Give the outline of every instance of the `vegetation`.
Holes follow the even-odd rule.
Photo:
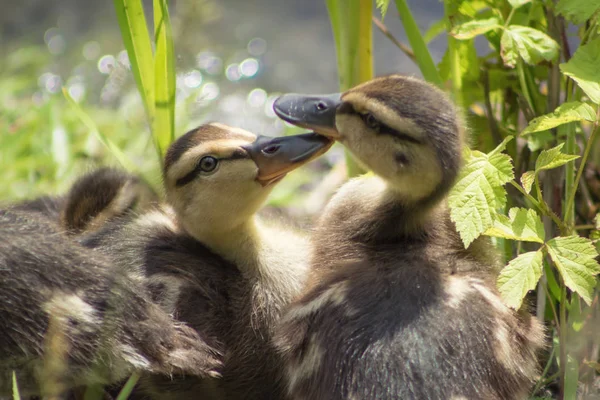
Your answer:
[[[400,43],[376,17],[375,22],[420,69],[425,79],[449,91],[463,109],[470,129],[472,149],[465,149],[465,166],[450,197],[451,214],[466,247],[481,234],[493,237],[507,262],[498,279],[500,293],[511,307],[531,306],[546,323],[551,344],[543,360],[543,373],[532,394],[540,398],[556,394],[564,400],[591,393],[600,368],[598,361],[598,290],[600,222],[597,212],[600,190],[596,166],[600,164],[600,154],[597,141],[600,121],[600,0],[443,0],[444,19],[433,22],[427,33],[420,32],[406,0],[394,0],[409,43]],[[0,177],[5,184],[0,189],[0,198],[15,198],[62,190],[83,166],[115,162],[140,173],[156,183],[161,156],[182,126],[190,122],[176,110],[187,100],[176,101],[176,76],[171,23],[166,0],[153,0],[153,35],[150,35],[140,0],[114,0],[119,26],[139,95],[111,110],[80,101],[68,83],[63,89],[64,97],[43,95],[25,98],[20,94],[34,91],[37,83],[30,78],[33,67],[49,61],[34,48],[22,48],[8,54],[0,68],[0,103],[4,116],[0,121]],[[341,91],[373,77],[372,40],[372,0],[326,0],[336,46]],[[446,33],[448,48],[441,62],[435,65],[426,43]],[[375,1],[383,17],[394,18],[389,0]],[[348,175],[355,175],[363,172],[347,157]],[[153,142],[157,157],[148,157]],[[130,132],[147,132],[149,127],[151,138]],[[38,135],[41,128],[49,135]]]

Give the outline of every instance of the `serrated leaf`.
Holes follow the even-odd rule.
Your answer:
[[[509,262],[507,266],[501,271],[497,281],[498,288],[505,303],[510,307],[517,309],[521,308],[522,300],[529,291],[534,289],[542,274],[543,251],[539,250],[537,251],[524,253]]]
[[[379,10],[380,10],[381,14],[382,20],[384,19],[387,12],[389,6],[390,0],[376,0],[376,5]]]
[[[501,55],[506,65],[513,67],[515,66],[520,56],[527,64],[534,65],[539,63],[544,60],[549,61],[555,60],[558,56],[559,46],[550,36],[536,29],[524,26],[516,25],[511,25],[504,30],[501,39]]]
[[[531,189],[535,179],[535,175],[534,171],[527,171],[521,175],[521,183],[523,187],[528,195],[531,191]]]
[[[560,125],[576,121],[588,121],[593,122],[596,118],[596,113],[593,107],[588,104],[576,101],[562,104],[552,112],[536,118],[530,121],[529,125],[521,132],[521,136],[536,132],[548,130]]]
[[[600,70],[598,66],[600,63],[600,38],[597,38],[578,48],[570,60],[566,63],[560,64],[561,71],[566,75],[574,79],[589,98],[596,104],[600,104]]]
[[[499,152],[505,148],[508,138],[489,154],[485,154],[478,151],[467,151],[465,158],[466,162],[460,173],[456,184],[451,191],[449,197],[449,202],[451,209],[451,219],[456,225],[463,242],[466,247],[481,234],[491,227],[496,217],[496,209],[506,203],[506,195],[505,190],[502,186],[513,179],[512,162],[510,156]]]
[[[568,237],[556,237],[547,242],[547,250],[568,288],[579,294],[588,305],[590,304],[596,283],[595,275],[600,274],[600,266],[595,259],[598,255],[593,243],[589,239],[578,236],[570,236]]]
[[[532,1],[530,0],[508,0],[512,7],[514,8],[518,8]]]
[[[451,30],[450,34],[456,38],[461,40],[470,39],[494,29],[501,28],[502,26],[499,19],[495,17],[487,19],[478,19],[472,20],[462,24],[456,26]]]
[[[556,6],[556,12],[560,14],[577,25],[582,24],[592,17],[600,8],[600,0],[560,0]]]
[[[525,241],[543,243],[545,238],[544,228],[541,220],[537,213],[532,209],[516,208],[512,208],[507,216],[499,214],[494,222],[493,226],[485,232],[485,235],[513,240]]]
[[[576,159],[580,157],[577,155],[571,155],[562,153],[561,150],[565,143],[562,143],[557,146],[551,149],[542,151],[538,157],[536,161],[535,172],[537,173],[542,170],[547,170],[551,169],[556,168]]]

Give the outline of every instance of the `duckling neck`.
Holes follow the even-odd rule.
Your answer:
[[[358,178],[345,185],[329,204],[319,225],[325,231],[336,231],[350,241],[356,243],[370,244],[383,242],[387,243],[405,239],[418,239],[428,234],[432,225],[439,215],[441,207],[438,199],[425,199],[417,203],[407,202],[401,191],[391,186],[379,177]]]
[[[190,232],[196,239],[207,246],[212,250],[228,260],[243,268],[243,266],[254,262],[258,257],[262,244],[262,240],[259,228],[259,222],[255,216],[238,225],[226,228],[216,229],[211,229],[207,231],[197,232]]]

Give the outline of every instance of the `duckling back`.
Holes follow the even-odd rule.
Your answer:
[[[112,219],[124,217],[129,214],[143,211],[158,202],[158,197],[149,185],[135,175],[119,169],[107,167],[103,167],[91,171],[78,178],[64,195],[50,196],[45,195],[31,200],[27,200],[7,205],[12,210],[34,213],[39,217],[44,218],[59,225],[63,229],[73,234],[96,230]]]
[[[0,212],[0,270],[2,274],[0,283],[0,394],[8,394],[11,390],[10,374],[15,370],[21,393],[55,395],[74,387],[92,384],[109,384],[125,378],[133,371],[150,371],[167,375],[184,372],[204,376],[216,374],[220,364],[218,353],[203,342],[195,332],[183,324],[175,321],[146,297],[144,288],[112,266],[107,259],[76,244],[57,229],[56,225],[30,213],[4,210]]]

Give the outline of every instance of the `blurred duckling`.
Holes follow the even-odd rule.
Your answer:
[[[282,317],[275,341],[286,362],[288,390],[293,399],[330,400],[345,399],[524,399],[537,375],[536,351],[543,345],[543,327],[526,312],[514,312],[503,303],[495,288],[496,268],[487,260],[494,260],[493,249],[479,244],[479,248],[465,250],[448,215],[445,198],[459,171],[464,127],[455,106],[442,91],[418,79],[393,75],[371,80],[340,95],[320,96],[284,95],[275,102],[274,110],[284,120],[339,140],[364,166],[376,173],[374,177],[353,179],[342,187],[326,207],[312,238],[314,252],[311,262],[311,275],[305,290]]]
[[[135,175],[119,169],[107,167],[103,167],[87,173],[77,179],[70,188],[66,194],[58,196],[44,196],[31,200],[27,200],[6,206],[12,210],[16,210],[35,213],[57,223],[64,229],[72,234],[80,234],[98,229],[113,218],[120,218],[132,213],[139,213],[158,203],[158,197],[149,185]]]
[[[145,288],[113,266],[108,259],[81,246],[58,230],[56,224],[34,213],[14,210],[2,210],[0,214],[0,333],[0,396],[12,393],[11,373],[15,370],[18,386],[23,396],[38,394],[46,396],[59,396],[75,387],[90,385],[104,385],[120,381],[134,372],[150,372],[167,375],[182,373],[204,377],[218,376],[221,365],[220,354],[201,340],[196,331],[182,323],[175,321],[145,295]]]
[[[222,380],[210,382],[176,377],[171,381],[155,377],[144,378],[141,384],[154,398],[188,398],[192,397],[234,399],[279,399],[283,397],[281,364],[270,343],[274,326],[284,306],[300,293],[307,271],[307,240],[296,232],[268,225],[255,215],[276,183],[289,172],[325,152],[332,144],[331,140],[317,134],[309,134],[276,138],[260,137],[243,130],[214,123],[201,126],[185,134],[170,146],[164,161],[164,183],[168,203],[139,217],[132,222],[109,224],[96,234],[89,235],[82,240],[83,244],[107,253],[121,266],[146,280],[155,296],[155,300],[177,319],[190,324],[208,344],[226,351]]]

